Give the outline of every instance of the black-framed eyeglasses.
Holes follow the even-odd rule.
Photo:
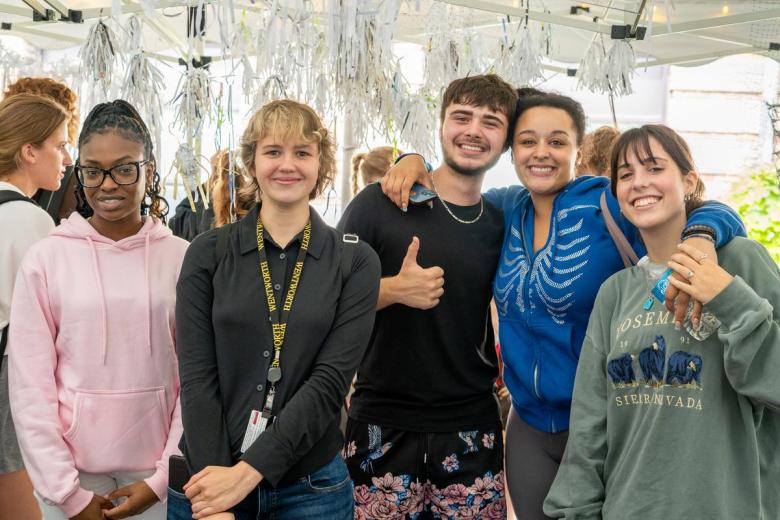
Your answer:
[[[110,176],[117,185],[130,185],[135,184],[138,180],[140,175],[141,167],[151,162],[150,160],[144,160],[142,161],[135,161],[115,166],[109,169],[105,169],[97,167],[77,165],[75,167],[76,175],[79,182],[83,187],[90,188],[95,188],[101,186],[105,179],[106,175]]]

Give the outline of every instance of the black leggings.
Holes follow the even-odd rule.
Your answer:
[[[515,409],[511,407],[506,428],[506,439],[505,466],[507,479],[506,484],[517,520],[546,520],[550,518],[543,514],[543,503],[555,477],[566,446],[568,432],[554,433],[547,433],[531,427],[520,418]]]

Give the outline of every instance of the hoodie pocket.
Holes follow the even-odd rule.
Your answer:
[[[170,420],[166,412],[164,386],[146,389],[113,391],[76,390],[75,395],[73,422],[64,436],[70,446],[77,468],[88,473],[102,473],[114,471],[136,471],[152,469],[162,454],[168,435]]]

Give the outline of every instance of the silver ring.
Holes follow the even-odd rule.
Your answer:
[[[687,272],[686,276],[688,279],[692,279],[694,275],[694,272],[692,271],[688,271],[688,274]]]

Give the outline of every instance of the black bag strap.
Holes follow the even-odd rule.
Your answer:
[[[217,239],[215,251],[215,257],[216,261],[215,266],[216,271],[216,267],[225,255],[230,235],[230,226],[223,226],[218,229],[217,234]]]
[[[0,205],[7,202],[18,201],[25,201],[37,205],[33,200],[15,191],[11,190],[0,190]]]
[[[639,259],[636,253],[615,221],[609,209],[606,199],[606,192],[602,192],[600,200],[600,204],[606,226],[609,233],[617,249],[626,268],[635,265]]]
[[[342,241],[343,244],[342,249],[341,265],[342,281],[342,288],[352,270],[352,265],[355,247],[359,243],[359,239],[358,235],[352,234],[343,234]]]
[[[2,367],[3,357],[5,353],[7,342],[8,335],[9,331],[9,327],[8,325],[2,329],[3,335],[0,341],[0,368]]]
[[[356,247],[359,242],[359,237],[355,234],[344,234],[342,238],[342,251],[341,262],[342,284],[342,289],[351,273],[354,254]],[[348,414],[347,398],[345,397],[342,408],[343,408],[343,414]],[[350,387],[351,389],[352,382],[350,382]]]

